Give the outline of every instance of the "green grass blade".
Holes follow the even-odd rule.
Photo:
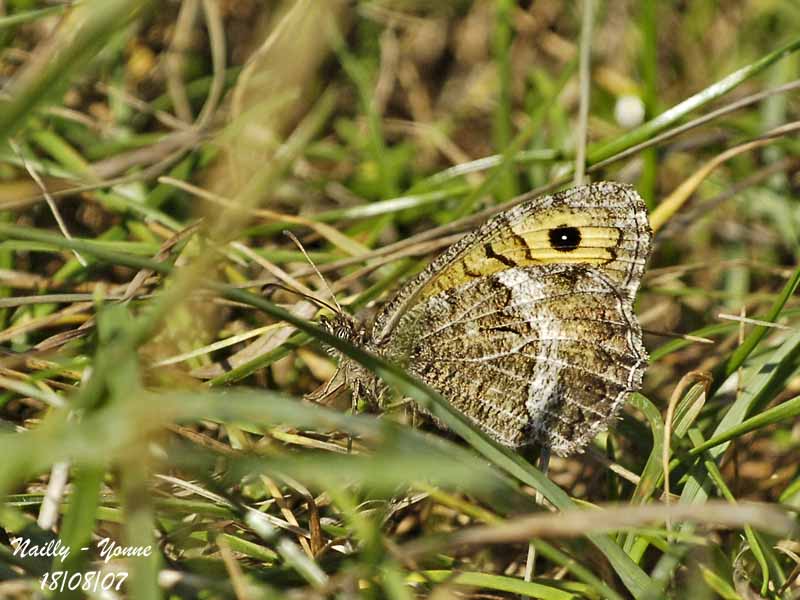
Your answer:
[[[137,16],[151,4],[151,0],[86,0],[71,11],[62,22],[45,52],[32,61],[7,89],[10,98],[0,103],[0,139],[6,139],[26,123],[26,118],[36,107],[50,99],[59,97],[80,67],[86,64],[112,36]]]
[[[719,81],[709,86],[657,116],[636,129],[604,145],[589,152],[588,159],[589,163],[596,163],[611,157],[635,145],[645,141],[674,124],[695,110],[721,97],[745,81],[760,73],[776,62],[800,49],[800,38],[799,38],[772,52],[747,66],[741,68]]]
[[[420,575],[429,581],[436,583],[446,583],[465,586],[474,587],[479,589],[513,593],[521,596],[546,600],[577,600],[582,594],[562,590],[547,584],[535,582],[526,582],[521,579],[477,572],[457,572],[441,570],[439,571],[423,571]],[[413,581],[421,581],[416,576]]]
[[[800,416],[800,397],[795,397],[744,421],[728,430],[716,435],[710,439],[691,449],[689,455],[697,455],[709,449],[764,427],[783,421],[789,421]]]
[[[714,380],[711,385],[709,395],[712,396],[722,383],[741,366],[769,330],[768,326],[757,325],[747,336],[741,345],[736,349],[725,363],[717,367],[713,373]],[[795,292],[800,282],[800,267],[798,267],[790,278],[766,315],[765,321],[773,322],[777,319],[786,303]]]
[[[99,497],[105,469],[96,467],[83,466],[74,470],[72,484],[71,501],[67,508],[60,535],[63,544],[70,548],[70,555],[62,562],[59,558],[54,558],[51,570],[80,571],[86,567],[90,553],[80,551],[91,543],[99,506]],[[79,598],[80,594],[66,594],[61,597],[68,598]]]
[[[0,17],[0,29],[8,28],[38,20],[42,18],[63,12],[67,6],[52,6],[46,8],[30,10],[16,13],[11,15]]]
[[[762,579],[761,594],[766,595],[771,573],[770,565],[772,565],[778,586],[782,585],[785,580],[785,576],[778,566],[778,563],[771,550],[761,539],[757,532],[750,526],[745,526],[744,531],[752,552],[761,570]],[[724,478],[715,461],[709,457],[703,463],[708,475],[723,497],[734,505],[736,503],[736,499],[725,482]],[[702,435],[695,429],[690,435],[695,451],[704,444]]]
[[[641,473],[639,482],[635,489],[631,498],[631,503],[643,503],[650,498],[663,478],[662,455],[664,439],[664,424],[659,410],[650,400],[638,393],[633,395],[629,402],[634,407],[641,411],[647,419],[653,434],[653,446],[644,468]],[[638,537],[633,533],[628,533],[622,546],[638,565],[649,544],[645,538]]]
[[[493,135],[495,148],[505,153],[504,149],[509,148],[512,138],[512,103],[511,94],[512,90],[511,53],[512,31],[511,23],[512,17],[512,9],[516,7],[516,2],[512,0],[498,0],[495,4],[495,28],[493,36],[493,50],[498,71],[499,87],[499,95],[493,118]],[[510,168],[511,163],[505,160],[496,172],[498,178],[497,185],[501,200],[509,200],[518,194],[518,186],[515,173]],[[463,210],[468,210],[470,204],[466,204]]]

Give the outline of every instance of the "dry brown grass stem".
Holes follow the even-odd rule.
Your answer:
[[[411,542],[401,547],[402,556],[414,557],[449,548],[473,545],[500,544],[523,542],[533,538],[573,538],[597,533],[619,531],[667,521],[690,521],[712,525],[716,528],[737,528],[748,525],[785,538],[791,537],[797,528],[793,517],[783,510],[766,503],[741,503],[733,505],[725,501],[710,501],[701,505],[603,505],[596,509],[577,509],[556,513],[536,514],[508,520],[501,524],[476,527],[453,532],[440,538]]]
[[[740,154],[763,147],[787,135],[800,131],[800,120],[778,127],[751,141],[733,147],[709,160],[686,179],[665,199],[658,206],[650,215],[650,221],[653,231],[657,232],[673,215],[677,213],[688,200],[700,184],[719,166],[728,160]]]

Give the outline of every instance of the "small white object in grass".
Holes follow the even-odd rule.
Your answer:
[[[618,97],[614,111],[616,120],[619,125],[627,129],[631,129],[643,123],[645,115],[645,107],[643,102],[638,96],[628,95]]]
[[[276,527],[266,521],[264,515],[258,511],[253,509],[248,509],[245,514],[245,523],[261,538],[268,541],[274,538],[278,532]]]

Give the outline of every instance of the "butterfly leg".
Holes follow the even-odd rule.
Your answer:
[[[334,373],[321,387],[305,395],[304,398],[314,403],[325,404],[326,400],[336,395],[345,384],[345,382],[339,381],[342,371],[340,367],[338,367]],[[336,384],[334,388],[334,382],[338,382]]]
[[[334,380],[336,380],[339,375],[341,371],[341,367],[337,366],[337,367],[334,373],[328,380],[326,383],[322,393],[322,397],[326,396],[329,392]]]
[[[363,385],[361,381],[355,381],[352,385],[351,410],[351,414],[358,414],[359,410],[359,403],[362,398],[364,398],[365,390]]]

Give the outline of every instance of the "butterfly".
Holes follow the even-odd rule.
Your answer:
[[[322,323],[331,333],[388,359],[437,390],[459,411],[498,443],[515,448],[537,444],[563,457],[582,450],[618,413],[629,396],[640,388],[648,359],[633,304],[651,248],[652,234],[644,201],[631,186],[601,181],[529,200],[500,213],[452,245],[385,303],[369,326],[341,311]],[[357,362],[341,354],[340,368],[353,395],[378,404],[388,390],[381,380]]]

